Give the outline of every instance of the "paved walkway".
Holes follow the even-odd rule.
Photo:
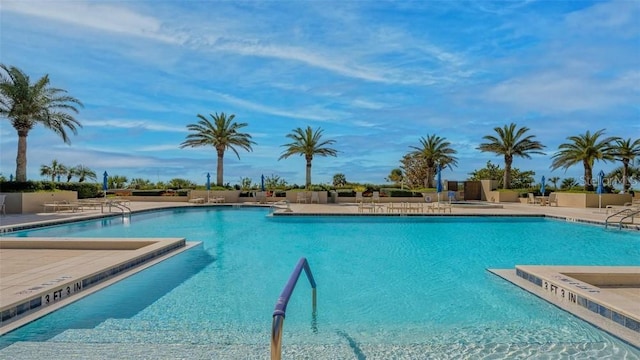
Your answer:
[[[499,203],[504,208],[482,209],[453,207],[450,214],[447,210],[446,215],[543,215],[583,221],[603,224],[609,215],[605,209],[583,208],[553,207],[515,203]],[[75,212],[69,211],[28,214],[9,214],[0,217],[0,232],[4,232],[25,226],[28,227],[35,224],[54,224],[63,221],[73,221],[117,215],[122,212],[114,207],[110,212],[106,206],[103,213],[100,209],[87,209]],[[328,204],[304,204],[290,203],[290,208],[293,214],[371,214],[367,210],[361,213],[357,205],[352,203]],[[225,206],[230,204],[219,204],[203,205],[187,203],[165,202],[131,202],[129,206],[133,212],[173,207]],[[377,214],[387,213],[388,204],[381,204],[381,209],[377,209]],[[243,203],[240,205],[251,206],[272,206],[252,203]],[[286,205],[278,205],[277,211],[284,211]],[[425,216],[434,215],[433,213],[424,213]],[[640,231],[640,218],[637,222]],[[444,214],[441,212],[436,215]]]

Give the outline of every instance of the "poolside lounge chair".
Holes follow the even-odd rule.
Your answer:
[[[313,203],[314,201],[319,204],[319,193],[317,192],[312,192],[311,194],[311,198],[310,203]]]
[[[533,193],[528,193],[528,199],[527,204],[540,204],[540,200],[535,197]]]
[[[547,202],[547,205],[550,206],[553,204],[555,204],[556,208],[558,206],[558,202],[557,195],[555,192],[551,192],[549,195]]]
[[[380,196],[378,191],[374,191],[372,194],[372,198],[371,201],[374,202],[380,202]]]
[[[5,203],[6,195],[0,195],[0,210],[2,213],[2,215],[6,215],[6,208]]]
[[[363,196],[362,192],[356,192],[356,194],[355,199],[356,203],[362,203],[363,201]]]
[[[225,198],[220,196],[216,196],[218,197],[213,197],[209,198],[208,203],[223,203],[225,202]]]
[[[188,200],[189,203],[203,204],[205,203],[205,199],[203,198],[193,198]]]
[[[298,192],[297,195],[297,202],[300,203],[302,202],[307,203],[307,201],[306,192]]]

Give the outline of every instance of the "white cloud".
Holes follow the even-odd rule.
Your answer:
[[[84,127],[98,127],[113,128],[136,129],[164,132],[188,132],[185,126],[175,126],[159,124],[148,121],[126,120],[121,120],[113,119],[111,120],[84,120],[82,123]]]
[[[162,30],[162,22],[155,18],[137,13],[122,6],[115,6],[110,3],[99,3],[80,1],[3,1],[2,10],[32,16],[63,22],[83,27],[115,33],[151,39],[169,43],[182,43],[184,38],[175,34],[171,35]],[[119,5],[124,3],[118,2]]]

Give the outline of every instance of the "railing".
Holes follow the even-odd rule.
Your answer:
[[[273,315],[271,339],[271,360],[280,360],[282,355],[282,340],[283,326],[287,305],[303,269],[304,270],[312,288],[312,315],[313,327],[315,327],[316,311],[316,283],[313,276],[306,258],[303,257],[299,260],[281,294],[276,303]]]
[[[635,207],[628,209],[624,209],[613,214],[607,217],[605,221],[605,228],[607,228],[610,219],[617,216],[621,216],[621,218],[618,223],[619,230],[620,228],[621,230],[623,221],[628,218],[631,218],[633,223],[635,216],[640,215],[640,209]]]
[[[109,207],[109,211],[111,211],[111,207],[114,207],[120,210],[121,210],[123,216],[128,213],[130,216],[131,212],[131,209],[125,205],[119,202],[111,201],[108,202]]]

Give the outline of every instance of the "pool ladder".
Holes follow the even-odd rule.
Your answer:
[[[121,210],[122,214],[123,217],[128,214],[130,217],[132,212],[131,209],[129,207],[121,203],[115,202],[109,202],[109,208],[114,207],[120,210]]]
[[[316,283],[312,274],[310,267],[306,258],[302,257],[296,265],[277,301],[274,309],[273,316],[271,338],[271,360],[280,360],[282,356],[282,340],[283,326],[287,305],[303,269],[304,270],[312,288],[312,329],[317,332],[316,321],[317,316],[316,305]]]
[[[624,220],[631,218],[631,223],[633,223],[636,216],[640,215],[640,208],[634,207],[635,208],[621,210],[607,217],[605,221],[605,228],[607,228],[610,219],[617,216],[622,216],[618,223],[618,228],[621,229],[623,224]]]

